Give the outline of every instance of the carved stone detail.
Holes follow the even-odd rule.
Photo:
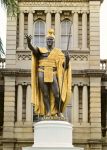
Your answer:
[[[71,61],[88,61],[88,55],[72,55],[71,57]]]
[[[57,2],[89,2],[89,0],[36,0],[38,2],[42,1],[41,2],[43,1],[46,2],[54,2],[52,1]],[[32,2],[35,2],[35,0],[19,0],[19,2],[30,2],[28,1]]]
[[[25,60],[26,61],[31,60],[31,52],[29,51],[27,52],[18,52],[17,55],[17,59],[18,61],[22,61]],[[81,54],[77,55],[78,54],[75,54],[71,55],[71,61],[88,61],[89,59],[87,53],[86,55],[84,54],[85,55]]]
[[[35,13],[33,19],[34,21],[38,21],[36,20],[41,18],[43,21],[46,21],[46,17],[45,16],[44,11],[35,11]]]
[[[38,10],[43,10],[44,8],[45,7],[60,7],[61,11],[63,8],[62,8],[63,6],[65,11],[65,7],[75,7],[73,10],[80,8],[81,8],[81,10],[85,9],[86,11],[86,7],[88,10],[89,8],[88,9],[89,5],[87,2],[81,3],[80,2],[76,3],[75,4],[75,0],[74,1],[74,3],[72,0],[72,3],[68,1],[68,2],[61,1],[60,3],[58,2],[54,2],[54,0],[51,2],[39,2],[41,1],[36,2],[38,1],[34,2],[36,1],[28,2],[23,1],[19,3],[19,6],[24,7],[22,6],[26,7],[29,6],[28,10],[30,7],[33,7],[33,9]],[[47,9],[49,8],[46,9],[48,10],[51,8]],[[43,8],[43,9],[41,8],[42,6]],[[34,7],[35,6],[37,7]]]
[[[26,61],[31,60],[31,52],[18,52],[17,55],[17,59],[18,61],[22,61],[25,60]]]

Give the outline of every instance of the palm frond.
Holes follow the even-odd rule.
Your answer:
[[[0,40],[0,57],[2,54],[5,55],[2,42],[1,37]]]
[[[19,11],[17,1],[15,0],[0,0],[2,5],[4,5],[7,9],[7,13],[12,15],[15,16],[18,12]]]

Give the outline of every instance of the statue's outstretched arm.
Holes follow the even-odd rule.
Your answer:
[[[36,54],[37,58],[40,54],[39,48],[37,47],[33,47],[31,43],[32,36],[30,35],[31,36],[26,35],[26,37],[29,49],[34,53],[35,56]]]

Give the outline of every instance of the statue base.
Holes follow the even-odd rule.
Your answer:
[[[85,150],[82,148],[74,147],[72,144],[72,125],[69,123],[65,121],[61,121],[57,120],[55,121],[51,120],[47,120],[49,121],[41,121],[37,123],[34,124],[34,145],[33,143],[32,147],[23,147],[22,150],[48,150],[46,149],[53,150]]]

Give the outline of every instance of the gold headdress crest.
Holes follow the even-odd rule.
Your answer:
[[[49,29],[48,32],[47,39],[49,37],[53,37],[55,40],[54,30],[53,29]]]

